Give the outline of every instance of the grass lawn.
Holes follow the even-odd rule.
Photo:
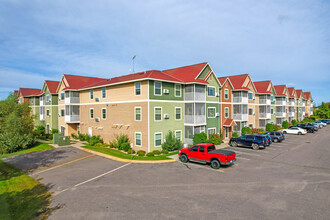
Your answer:
[[[7,157],[21,154],[25,154],[34,152],[47,150],[55,148],[47,143],[36,143],[36,145],[28,149],[23,150],[12,153],[4,154],[0,154],[0,159],[4,157]]]
[[[0,158],[0,219],[13,219],[17,220],[22,219],[45,219],[49,211],[48,207],[50,202],[51,193],[48,192],[45,186],[41,184],[36,180],[17,169],[11,166],[4,162]]]
[[[97,147],[88,145],[86,145],[81,147],[85,148],[102,153],[112,156],[124,159],[131,159],[131,155],[129,154],[124,153],[114,149],[101,147]],[[147,157],[147,156],[144,157],[133,155],[133,160],[165,160],[172,159],[167,157],[178,153],[178,151],[176,151],[168,154],[167,154],[156,156]]]

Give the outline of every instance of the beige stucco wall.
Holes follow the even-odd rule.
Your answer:
[[[249,124],[253,124],[253,128],[254,128],[258,127],[259,123],[258,121],[259,117],[257,117],[258,111],[259,111],[258,107],[259,106],[254,104],[259,103],[259,99],[256,95],[256,92],[251,82],[248,86],[248,87],[253,94],[253,97],[255,97],[255,100],[252,99],[251,101],[249,98],[248,103],[248,109],[252,108],[255,115],[249,115],[248,118],[248,122],[247,126],[249,126]],[[248,111],[249,113],[249,110]]]

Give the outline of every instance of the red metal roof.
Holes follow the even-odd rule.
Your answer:
[[[295,98],[295,91],[294,87],[291,87],[287,88],[289,93],[289,97],[291,98]]]
[[[236,124],[234,120],[232,119],[227,118],[224,123],[223,126],[226,127],[236,126]]]
[[[14,95],[18,95],[19,93],[19,91],[18,90],[14,90]]]
[[[276,85],[275,87],[274,85],[275,92],[277,96],[286,96],[285,92],[286,86],[287,85]]]
[[[59,84],[59,81],[54,81],[46,80],[45,82],[51,94],[55,94],[57,93],[56,91]]]
[[[218,78],[218,79],[221,85],[222,86],[225,82],[228,77],[222,77]]]
[[[19,92],[23,97],[35,96],[40,95],[42,94],[42,90],[40,89],[25,88],[21,88],[20,87]]]
[[[206,62],[202,63],[193,65],[176,68],[162,71],[163,72],[182,81],[186,83],[193,83],[193,82],[209,84],[204,80],[198,79],[196,79],[197,77],[205,67],[208,63]]]
[[[75,90],[83,88],[89,85],[90,85],[107,80],[104,78],[89,77],[73,75],[64,74],[64,76],[66,80],[67,81],[69,86],[64,89],[64,90],[68,90],[70,89]]]
[[[311,93],[309,92],[304,92],[303,94],[308,101],[311,97]]]
[[[298,90],[296,90],[296,92],[299,99],[303,94],[302,95],[302,90],[300,89]]]
[[[272,94],[271,90],[267,90],[269,86],[271,83],[271,81],[269,80],[267,81],[263,81],[253,82],[255,87],[257,91],[257,93],[266,94]]]
[[[244,87],[243,85],[246,79],[249,75],[250,74],[244,74],[240,75],[228,76],[228,77],[232,84],[234,88],[234,90],[251,90],[247,87]]]

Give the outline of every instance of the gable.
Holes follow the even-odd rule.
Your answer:
[[[217,77],[211,69],[211,73],[207,76],[206,81],[211,85],[221,87],[221,85]]]
[[[205,79],[207,77],[211,70],[210,66],[207,64],[201,72],[197,77],[199,79]]]

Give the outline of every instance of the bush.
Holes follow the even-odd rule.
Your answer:
[[[242,130],[242,135],[249,134],[253,133],[252,132],[250,127],[243,127]]]
[[[76,134],[72,133],[71,135],[72,139],[78,139],[78,136]]]
[[[34,134],[38,137],[46,135],[45,134],[45,127],[43,126],[37,126],[35,130],[34,129]]]
[[[207,137],[206,133],[202,132],[203,133],[198,133],[194,134],[193,139],[193,145],[195,145],[201,143],[207,143]]]
[[[152,153],[155,155],[158,155],[162,153],[158,150],[154,150]]]
[[[273,128],[273,124],[271,123],[267,123],[266,126],[266,131],[274,131]]]
[[[154,154],[153,152],[150,152],[146,154],[147,157],[151,157],[155,155]]]
[[[297,122],[294,118],[291,122],[293,126],[297,125]]]
[[[88,141],[90,145],[94,146],[99,143],[103,144],[103,141],[100,137],[100,135],[96,136],[94,136],[90,137]]]
[[[168,151],[166,150],[162,150],[161,153],[164,154],[168,154]]]
[[[179,150],[182,145],[182,142],[180,140],[176,139],[175,135],[173,131],[168,131],[168,132],[165,137],[165,141],[162,145],[162,149],[164,150],[171,151]]]
[[[261,128],[257,129],[258,132],[256,133],[265,133],[265,130]]]
[[[288,121],[283,121],[282,126],[282,127],[286,129],[290,126],[289,125]]]
[[[124,142],[126,143],[121,143],[119,147],[119,151],[120,150],[127,152],[130,148],[131,150],[130,143]]]
[[[237,133],[236,131],[232,133],[232,137],[238,137],[238,135],[239,137],[238,132]]]
[[[57,129],[52,129],[51,132],[52,136],[54,134],[58,134],[59,132],[59,130]]]
[[[100,147],[104,147],[104,144],[102,143],[97,143],[93,146]]]
[[[115,148],[119,148],[117,149],[122,150],[126,152],[130,149],[130,142],[128,136],[129,135],[121,134],[116,136],[116,140],[112,142],[113,143],[109,145],[111,146],[111,145]]]
[[[135,154],[135,151],[132,149],[130,149],[126,152],[129,154]]]
[[[221,135],[217,134],[210,134],[209,137],[209,142],[215,145],[220,145],[222,142],[222,135],[220,134]]]
[[[78,139],[81,141],[85,141],[89,142],[90,139],[89,135],[85,134],[79,134]]]
[[[109,142],[109,147],[112,148],[118,148],[118,144],[117,144],[116,140]]]
[[[17,134],[16,135],[10,132],[5,132],[0,134],[0,154],[3,154],[15,152],[22,149],[26,149],[31,147],[36,143],[36,139],[34,135],[32,133],[30,134],[25,134],[21,135]]]
[[[146,152],[142,150],[138,150],[140,151],[137,151],[138,156],[145,156]]]

